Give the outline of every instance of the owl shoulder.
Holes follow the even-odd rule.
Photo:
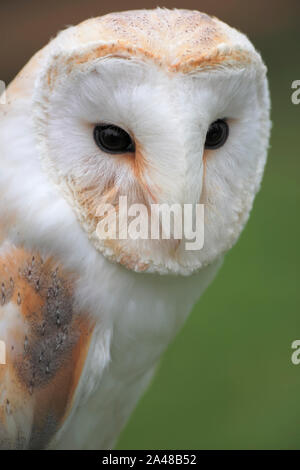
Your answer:
[[[89,316],[77,310],[74,299],[74,289],[75,277],[72,273],[68,273],[52,259],[44,259],[37,253],[31,253],[22,248],[14,248],[7,254],[0,256],[0,339],[2,347],[2,365],[0,359],[0,448],[44,448],[61,427],[71,410],[75,394],[87,355],[94,326]]]

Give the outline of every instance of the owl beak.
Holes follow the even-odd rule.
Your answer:
[[[167,191],[163,191],[159,198],[164,202],[170,204],[178,204],[182,205],[189,204],[194,205],[200,202],[202,191],[203,190],[204,170],[205,165],[203,161],[203,156],[201,155],[191,156],[190,154],[183,157],[183,159],[176,172],[173,171],[172,175],[171,188],[167,187],[168,193]]]

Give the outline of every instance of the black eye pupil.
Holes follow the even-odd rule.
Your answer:
[[[129,134],[121,128],[113,125],[97,125],[94,129],[94,139],[99,148],[105,152],[114,154],[134,152],[135,150],[134,142],[132,140]]]
[[[94,129],[94,138],[97,145],[105,152],[114,154],[134,152],[135,148],[134,143],[128,133],[121,128],[113,125],[97,125]],[[206,135],[205,148],[210,149],[216,149],[224,145],[228,137],[229,129],[227,122],[222,119],[220,119],[213,122],[210,126]]]
[[[228,137],[229,132],[229,128],[227,123],[224,119],[221,119],[214,121],[210,126],[206,135],[205,148],[210,149],[216,149],[222,146],[226,141]]]

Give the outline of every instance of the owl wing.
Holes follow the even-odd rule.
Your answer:
[[[45,448],[51,439],[60,428],[71,410],[75,392],[81,375],[87,354],[93,329],[92,322],[87,315],[75,311],[73,295],[74,277],[65,271],[51,259],[45,260],[38,254],[15,248],[7,255],[0,257],[0,449]]]

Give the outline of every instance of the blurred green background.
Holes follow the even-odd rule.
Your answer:
[[[142,399],[119,440],[118,449],[300,449],[300,367],[291,363],[291,343],[300,337],[300,293],[299,276],[300,252],[298,244],[300,240],[300,186],[299,182],[300,162],[299,142],[300,132],[300,106],[291,103],[292,81],[300,79],[300,2],[291,0],[281,1],[254,0],[250,1],[207,1],[163,2],[160,6],[197,9],[217,16],[246,33],[261,52],[268,67],[271,92],[273,128],[270,153],[262,188],[256,200],[251,218],[237,245],[225,258],[225,262],[217,278],[197,304],[183,329],[165,354],[154,380]],[[9,81],[37,49],[66,24],[74,24],[90,16],[95,16],[111,11],[156,6],[157,2],[111,1],[107,5],[98,1],[35,1],[1,0],[0,13],[0,32],[1,79]]]

